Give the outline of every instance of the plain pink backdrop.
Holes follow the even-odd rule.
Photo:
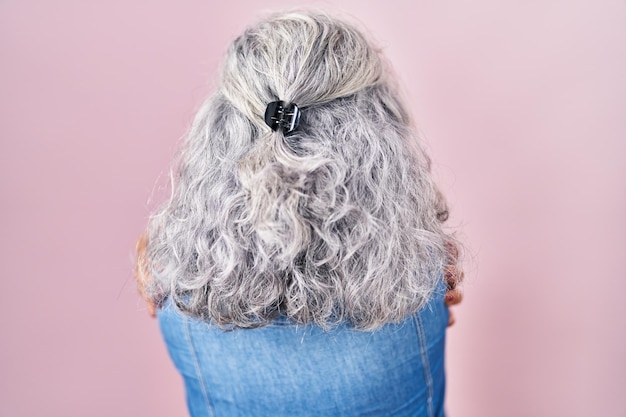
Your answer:
[[[451,417],[626,416],[626,310],[621,285],[626,277],[626,185],[626,1],[362,1],[288,2],[289,6],[312,5],[348,12],[370,29],[393,64],[435,162],[435,172],[450,201],[454,218],[470,250],[465,301],[457,310],[457,324],[449,331],[447,408]],[[233,37],[267,10],[280,10],[285,1],[105,1],[1,1],[0,6],[0,401],[0,417],[185,416],[182,384],[169,360],[157,328],[136,296],[131,274],[134,242],[158,196],[172,156],[198,105],[214,84],[219,60]]]

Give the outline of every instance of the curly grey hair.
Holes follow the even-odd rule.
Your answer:
[[[273,15],[247,30],[229,47],[218,89],[198,112],[172,173],[172,196],[149,221],[147,259],[151,280],[146,291],[157,302],[168,296],[187,314],[221,325],[247,328],[266,325],[282,314],[297,322],[328,326],[346,320],[358,329],[369,330],[401,320],[423,307],[433,292],[447,262],[446,243],[455,239],[441,229],[447,215],[445,203],[430,176],[430,161],[417,138],[382,57],[361,32],[346,23],[319,12],[292,12]],[[303,108],[299,129],[289,135],[271,129],[263,122],[267,103],[280,99]]]

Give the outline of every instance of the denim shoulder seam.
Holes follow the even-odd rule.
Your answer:
[[[205,402],[207,406],[209,416],[214,417],[214,412],[213,407],[211,403],[203,376],[201,372],[195,347],[192,340],[190,330],[190,320],[186,315],[184,318],[185,327],[184,325],[185,333],[185,337],[192,355],[197,378],[198,378]]]
[[[427,403],[428,417],[434,417],[433,402],[434,390],[432,377],[430,367],[430,362],[428,357],[427,346],[425,338],[422,320],[419,314],[413,315],[418,336],[420,353],[423,365],[424,376],[427,387]]]

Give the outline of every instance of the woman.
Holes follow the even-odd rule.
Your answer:
[[[444,379],[443,358],[446,325],[450,323],[446,304],[460,302],[457,242],[441,228],[448,215],[444,200],[431,179],[429,160],[417,139],[379,51],[354,27],[321,13],[302,12],[273,15],[243,33],[228,49],[219,87],[199,111],[174,170],[172,196],[149,223],[147,234],[140,239],[137,276],[140,290],[157,316],[172,359],[185,380],[189,410],[193,416],[443,416]]]

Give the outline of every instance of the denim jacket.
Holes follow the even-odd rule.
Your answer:
[[[185,383],[188,407],[192,417],[309,417],[399,416],[443,417],[445,384],[444,363],[445,332],[448,320],[448,311],[443,301],[445,286],[442,282],[423,309],[399,323],[390,323],[375,331],[355,330],[345,323],[326,331],[315,325],[298,325],[285,318],[279,318],[266,327],[225,331],[213,325],[184,315],[168,300],[158,312],[159,324],[170,355]]]

